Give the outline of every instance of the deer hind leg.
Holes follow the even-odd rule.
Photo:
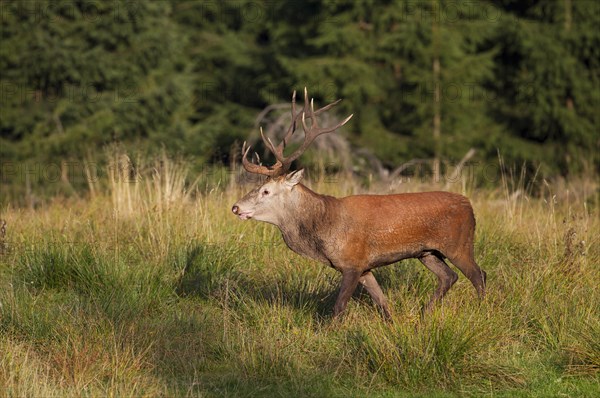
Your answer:
[[[459,254],[452,257],[448,257],[451,262],[469,279],[477,291],[479,298],[482,299],[485,297],[486,273],[478,266],[473,257],[473,253],[469,253],[465,254]]]
[[[367,291],[373,300],[380,308],[386,320],[391,320],[392,316],[389,308],[387,300],[375,278],[372,272],[368,271],[361,276],[359,280],[359,283],[364,286]]]
[[[458,276],[445,262],[442,258],[435,254],[431,253],[427,253],[418,259],[431,271],[438,277],[438,285],[429,303],[423,308],[423,313],[431,310],[436,302],[442,299],[447,292],[457,280]]]

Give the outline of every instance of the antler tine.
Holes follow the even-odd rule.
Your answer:
[[[287,133],[282,142],[284,149],[287,144],[291,138],[296,129],[296,122],[297,118],[296,109],[296,90],[294,90],[292,96],[291,118],[291,123]]]
[[[316,116],[328,110],[336,105],[343,100],[339,99],[321,108],[314,112],[315,117]]]
[[[311,98],[310,105],[310,115],[312,120],[311,121],[311,130],[314,126],[315,127],[318,129],[319,129],[318,122],[316,118],[315,116],[314,118],[314,98]]]
[[[307,88],[306,86],[304,89],[304,103],[305,101],[303,112],[303,118],[305,117],[304,115],[309,107],[309,102]]]
[[[264,143],[271,152],[275,154],[277,152],[272,142],[269,138],[264,135],[262,127],[260,127],[260,131],[261,137]]]
[[[242,153],[242,159],[244,159],[246,158],[248,153],[251,148],[251,146],[247,145],[247,142],[245,141],[243,142]]]

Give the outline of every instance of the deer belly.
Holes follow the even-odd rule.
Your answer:
[[[370,268],[387,265],[409,258],[419,257],[426,248],[422,242],[394,242],[394,244],[384,244],[381,242],[373,242],[369,245],[368,262]]]

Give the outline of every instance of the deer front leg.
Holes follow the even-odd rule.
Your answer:
[[[341,270],[342,276],[341,287],[335,304],[333,314],[333,318],[336,319],[345,309],[349,300],[356,288],[363,272],[358,270],[352,269]]]

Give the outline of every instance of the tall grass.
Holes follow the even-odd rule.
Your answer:
[[[480,304],[471,285],[462,276],[443,303],[427,318],[422,319],[418,312],[435,287],[435,278],[416,261],[407,261],[377,270],[377,276],[395,312],[393,322],[384,322],[365,291],[356,292],[343,322],[332,322],[330,315],[340,277],[335,271],[289,252],[275,228],[265,224],[237,221],[230,213],[230,206],[248,187],[216,182],[211,189],[200,189],[184,163],[163,156],[149,160],[114,153],[106,180],[94,186],[93,195],[86,199],[57,199],[35,210],[5,207],[0,218],[7,220],[6,249],[0,260],[0,390],[7,396],[365,396],[597,396],[600,392],[600,290],[600,253],[597,185],[589,181],[573,185],[545,182],[534,192],[524,179],[506,174],[496,191],[470,191],[478,222],[476,256],[488,275],[488,297]],[[333,183],[326,179],[312,184],[317,190],[338,196],[365,191],[364,187],[346,177]],[[395,192],[436,188],[425,184],[406,183],[394,186]],[[369,191],[389,192],[389,186],[370,185]],[[464,191],[468,185],[460,181],[449,189]]]

